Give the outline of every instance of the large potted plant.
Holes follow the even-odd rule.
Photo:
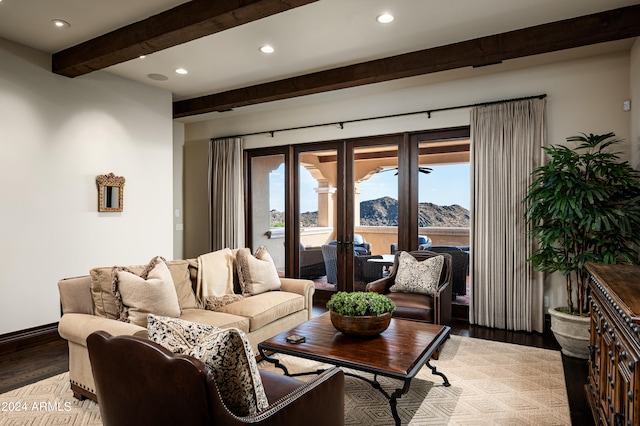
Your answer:
[[[548,162],[535,170],[526,198],[527,206],[527,219],[531,226],[530,235],[537,242],[537,247],[528,259],[537,270],[551,273],[558,271],[564,275],[566,284],[567,306],[549,309],[552,321],[552,330],[565,354],[582,358],[588,358],[589,324],[587,298],[588,273],[585,268],[586,262],[612,263],[638,263],[637,245],[640,241],[640,174],[616,154],[609,151],[610,147],[620,142],[612,132],[604,135],[583,134],[567,138],[567,142],[578,142],[578,146],[573,149],[563,146],[543,148],[548,156]],[[577,334],[578,341],[573,341],[571,334]]]
[[[345,334],[357,336],[374,336],[382,332],[387,329],[390,323],[392,313],[396,306],[387,296],[374,292],[336,292],[327,303],[327,308],[330,312],[331,321],[335,328]]]

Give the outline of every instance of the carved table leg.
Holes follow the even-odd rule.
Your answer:
[[[286,376],[290,376],[290,374],[286,366],[280,363],[279,359],[270,357],[263,351],[262,347],[258,346],[258,349],[261,356],[264,360],[272,364],[277,368],[279,368],[283,371]]]
[[[444,382],[443,385],[446,387],[450,386],[450,382],[449,382],[447,377],[442,373],[437,371],[435,366],[433,366],[430,364],[430,360],[426,362],[426,366],[430,368],[432,372],[432,374],[437,375],[443,378]]]

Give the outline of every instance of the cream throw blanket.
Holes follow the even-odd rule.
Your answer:
[[[225,247],[225,249],[220,250],[202,255],[198,257],[198,271],[196,289],[197,297],[203,302],[212,297],[220,297],[225,295],[234,294],[235,251]]]

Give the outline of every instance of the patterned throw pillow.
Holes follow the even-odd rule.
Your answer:
[[[205,297],[205,309],[215,311],[229,304],[239,301],[243,300],[244,296],[237,294],[227,294],[219,297],[213,296],[209,296]]]
[[[146,327],[146,320],[149,313],[160,315],[176,317],[182,315],[177,294],[170,270],[162,257],[157,256],[153,258],[139,276],[125,267],[112,267],[112,290],[115,297],[119,313],[119,320]]]
[[[147,330],[149,339],[161,345],[176,354],[180,354],[184,352],[186,348],[190,348],[201,338],[221,331],[222,329],[214,326],[196,323],[176,318],[167,317],[150,314],[148,320]]]
[[[148,320],[148,333],[151,340],[162,345],[175,353],[191,356],[204,362],[211,370],[225,405],[234,414],[240,416],[254,415],[267,408],[269,404],[261,380],[258,368],[251,346],[245,334],[240,330],[234,328],[224,329],[190,322],[174,318],[149,315]]]
[[[273,290],[279,290],[281,285],[277,270],[272,258],[264,246],[260,246],[253,256],[248,248],[239,249],[236,255],[236,263],[239,281],[244,296],[251,296]]]
[[[444,261],[444,256],[436,256],[423,261],[419,261],[410,254],[406,252],[401,252],[399,256],[399,262],[394,285],[391,286],[389,290],[393,292],[420,293],[418,294],[434,295],[437,289]]]

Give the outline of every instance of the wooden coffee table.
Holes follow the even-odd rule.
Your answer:
[[[445,386],[450,386],[448,379],[429,362],[434,353],[449,335],[451,327],[393,318],[388,329],[378,336],[366,338],[348,336],[334,329],[328,312],[259,344],[258,348],[262,357],[284,371],[286,375],[290,375],[286,367],[277,359],[269,357],[268,353],[281,353],[359,371],[374,374],[373,380],[355,374],[345,373],[351,376],[357,377],[368,382],[388,399],[396,425],[400,425],[400,419],[397,412],[397,399],[409,391],[411,381],[424,365],[430,368],[432,373],[443,378]],[[377,380],[378,375],[403,381],[403,387],[395,389],[390,395],[382,388]],[[305,343],[288,343],[286,337],[294,334],[306,337]],[[317,371],[292,375],[319,373]]]

